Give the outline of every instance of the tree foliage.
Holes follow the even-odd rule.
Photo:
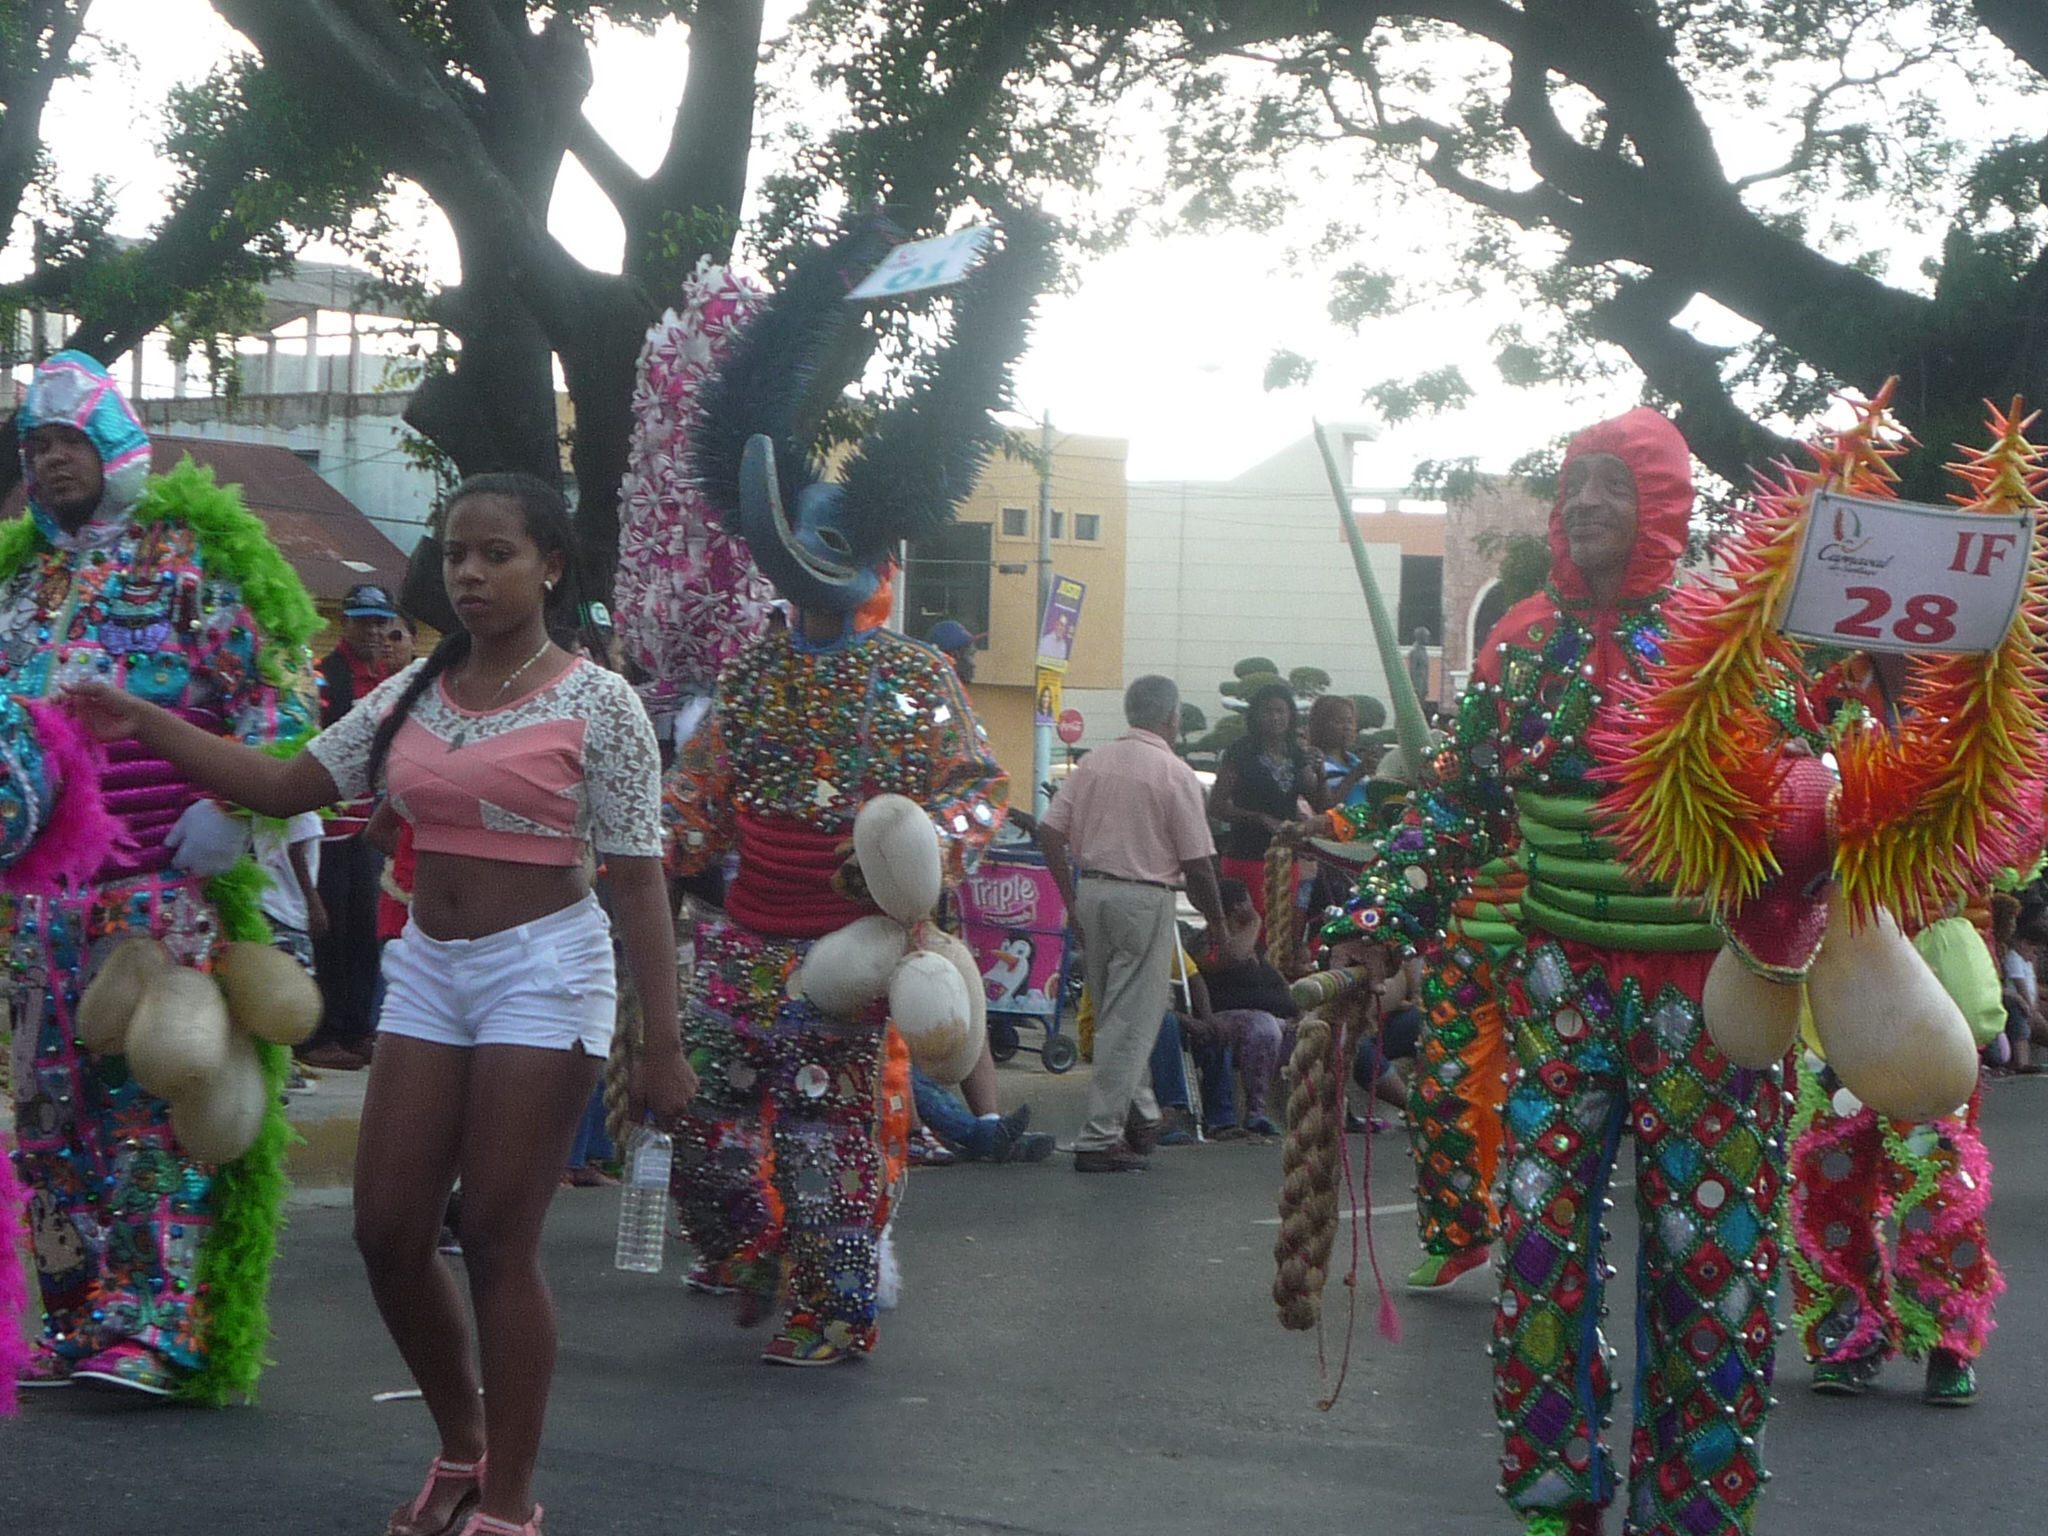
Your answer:
[[[1896,373],[1906,417],[1928,448],[1906,468],[1909,493],[1939,494],[1934,468],[1956,438],[1974,436],[1984,397],[2048,396],[2048,128],[2040,109],[2048,74],[2048,9],[2032,0],[1458,0],[1395,4],[1333,0],[1210,0],[1113,9],[1133,30],[1133,48],[1175,103],[1169,211],[1190,224],[1284,229],[1303,187],[1350,170],[1366,183],[1367,207],[1433,194],[1466,216],[1456,258],[1405,284],[1383,273],[1386,218],[1330,223],[1304,243],[1337,268],[1332,315],[1342,321],[1485,293],[1510,295],[1523,317],[1496,334],[1497,369],[1510,384],[1582,380],[1634,367],[1650,402],[1668,406],[1704,463],[1733,483],[1789,445],[1844,385],[1867,393]],[[1428,403],[1413,381],[1389,389],[1390,418]]]

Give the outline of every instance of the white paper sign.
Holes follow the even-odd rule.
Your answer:
[[[981,255],[988,241],[988,226],[974,226],[946,236],[896,246],[878,268],[850,292],[849,299],[855,301],[890,297],[952,284],[965,276]]]
[[[1814,497],[1791,593],[1778,624],[1787,635],[1865,651],[1909,653],[1986,653],[2002,643],[2021,601],[2034,532],[2032,513],[1989,514],[1928,505],[1824,493]]]

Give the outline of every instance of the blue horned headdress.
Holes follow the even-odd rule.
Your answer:
[[[876,222],[858,221],[831,244],[806,250],[772,301],[757,315],[705,393],[690,453],[690,470],[727,530],[744,538],[760,571],[799,609],[852,614],[876,594],[882,566],[902,542],[945,526],[971,492],[1001,433],[989,412],[1007,403],[1011,366],[1025,346],[1033,306],[1052,274],[1051,234],[1039,216],[1014,211],[1003,220],[1003,240],[955,290],[952,330],[930,365],[888,409],[844,463],[838,481],[825,481],[805,421],[821,371],[845,353],[861,315],[846,293],[888,251]]]

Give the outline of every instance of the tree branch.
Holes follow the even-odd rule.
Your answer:
[[[22,55],[22,68],[9,68],[4,97],[5,113],[0,118],[0,238],[18,215],[22,199],[35,174],[42,147],[41,120],[54,84],[65,74],[92,0],[39,0],[20,20],[21,31],[16,44]]]
[[[611,203],[630,231],[637,227],[649,192],[649,184],[598,132],[585,115],[580,112],[569,126],[569,149]]]

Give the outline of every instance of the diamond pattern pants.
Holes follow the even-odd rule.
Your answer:
[[[1425,974],[1423,999],[1426,1024],[1418,1048],[1410,1097],[1420,1239],[1424,1253],[1449,1257],[1490,1243],[1499,1229],[1499,1219],[1493,1189],[1503,1152],[1503,1116],[1511,1068],[1505,1019],[1494,989],[1494,956],[1487,946],[1453,935]]]
[[[1601,1218],[1621,1137],[1634,1137],[1640,1235],[1635,1314],[1637,1365],[1625,1530],[1639,1536],[1747,1536],[1762,1475],[1759,1446],[1772,1378],[1777,1248],[1772,1225],[1781,1182],[1784,1102],[1779,1071],[1738,1070],[1714,1048],[1703,1027],[1698,1000],[1712,954],[1604,951],[1538,937],[1504,969],[1503,1002],[1516,1037],[1517,1073],[1506,1113],[1513,1157],[1504,1206],[1505,1258],[1495,1328],[1495,1404],[1505,1438],[1503,1493],[1514,1509],[1562,1511],[1608,1503],[1618,1478],[1602,1434],[1612,1408],[1611,1353],[1599,1329],[1606,1279]]]
[[[1985,1218],[1991,1195],[1991,1163],[1978,1131],[1979,1098],[1974,1094],[1963,1114],[1919,1124],[1882,1119],[1864,1105],[1835,1101],[1836,1082],[1808,1055],[1801,1064],[1799,1106],[1794,1125],[1790,1202],[1794,1315],[1807,1358],[1815,1362],[1900,1353],[1918,1357],[1939,1346],[1969,1361],[1979,1357],[1993,1324],[1993,1305],[2006,1285],[1990,1251]],[[1896,1259],[1889,1258],[1880,1224],[1888,1215],[1897,1225]]]

